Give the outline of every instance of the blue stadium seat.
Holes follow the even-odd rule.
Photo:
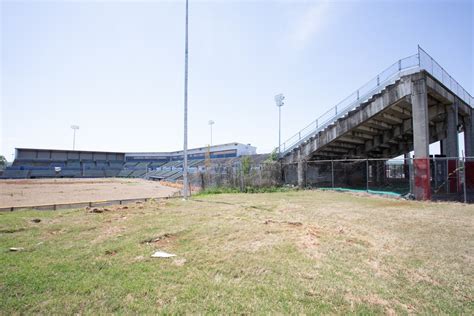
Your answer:
[[[23,179],[28,178],[30,170],[26,170],[10,169],[10,167],[5,170],[2,176],[2,178],[9,179]]]
[[[108,177],[117,177],[120,171],[121,170],[115,169],[105,169],[104,172],[105,172],[105,176]]]
[[[59,174],[56,173],[55,170],[51,169],[46,169],[42,170],[31,170],[30,175],[31,178],[54,178],[58,176]]]

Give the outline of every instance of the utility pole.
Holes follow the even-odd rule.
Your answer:
[[[186,200],[189,194],[188,191],[188,171],[187,142],[187,137],[188,103],[188,44],[188,0],[186,0],[185,26],[185,71],[184,94],[184,148],[183,153],[184,151],[183,174],[183,198]]]

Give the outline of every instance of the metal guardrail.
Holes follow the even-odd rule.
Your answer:
[[[427,53],[422,48],[418,46],[418,53],[399,60],[384,70],[371,80],[333,107],[288,139],[275,150],[282,156],[289,152],[308,139],[312,136],[323,130],[339,119],[343,117],[376,94],[379,93],[389,85],[394,83],[403,76],[425,70],[437,79],[449,89],[458,95],[461,99],[472,107],[474,106],[474,98],[455,80]]]
[[[420,70],[425,70],[438,80],[450,90],[453,92],[467,104],[470,105],[471,108],[474,107],[474,97],[469,94],[453,77],[449,75],[445,69],[441,66],[424,50],[418,45],[419,66]]]

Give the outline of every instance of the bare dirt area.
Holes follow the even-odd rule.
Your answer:
[[[16,207],[68,203],[91,202],[110,200],[142,198],[155,198],[172,196],[177,193],[179,189],[161,185],[160,183],[139,179],[96,178],[98,179],[33,179],[11,180],[0,180],[0,207]]]

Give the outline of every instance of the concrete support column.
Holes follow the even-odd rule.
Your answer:
[[[300,188],[304,188],[306,184],[306,162],[302,157],[301,153],[299,151],[298,156],[297,169],[297,173],[298,187]]]
[[[471,110],[471,114],[469,117],[465,117],[464,126],[464,133],[465,155],[466,157],[474,157],[474,110]],[[466,186],[468,190],[474,190],[474,159],[472,158],[471,159],[467,158],[465,164],[465,172]]]
[[[458,162],[457,157],[459,157],[458,134],[458,108],[457,101],[455,98],[455,102],[447,108],[447,137],[445,143],[446,150],[445,154],[448,158],[447,165],[448,163],[448,192],[451,193],[459,192],[461,184],[459,174],[457,170],[458,166]]]
[[[426,82],[424,78],[413,82],[412,83],[412,93],[411,98],[413,118],[414,156],[414,183],[413,192],[417,200],[431,200],[430,172],[429,151],[429,125],[428,106]]]
[[[465,117],[464,124],[464,132],[465,156],[468,157],[474,157],[474,110],[471,110],[471,114],[469,117]]]
[[[447,137],[445,141],[444,140],[446,150],[445,155],[450,158],[459,156],[458,135],[458,111],[457,102],[448,107],[447,112]]]

